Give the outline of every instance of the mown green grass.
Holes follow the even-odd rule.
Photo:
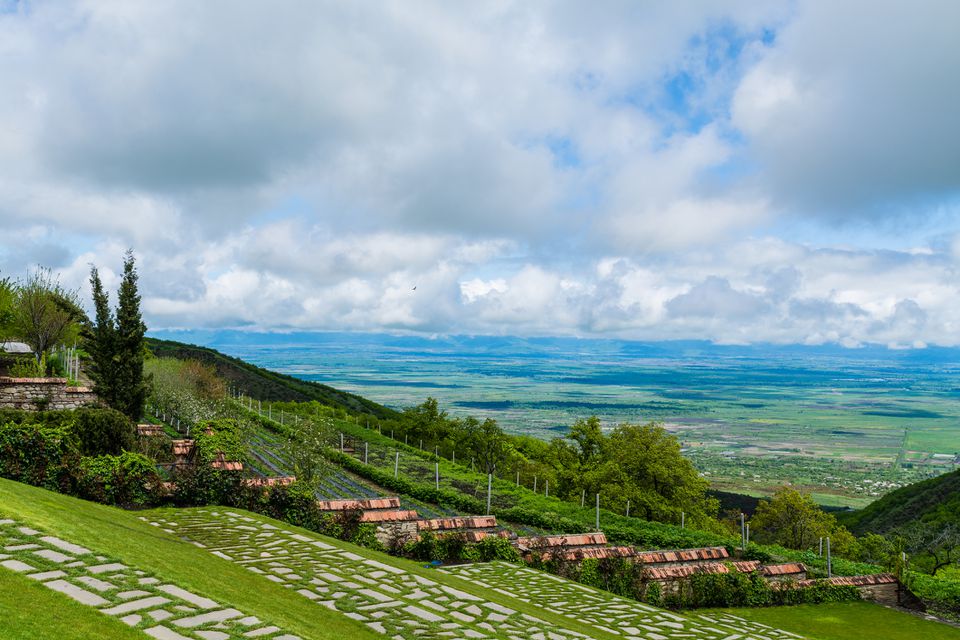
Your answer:
[[[361,624],[340,614],[319,606],[296,594],[138,519],[136,513],[88,502],[0,478],[0,513],[34,527],[161,577],[184,588],[268,621],[293,634],[312,639],[319,638],[370,639],[380,637]],[[96,617],[102,618],[105,631],[75,637],[92,638],[107,637],[116,622],[88,607],[89,616],[73,607],[55,607],[38,607],[28,616],[39,630],[66,617],[66,625],[75,617],[78,623],[95,624]],[[14,633],[21,633],[16,617],[0,615],[0,638],[19,637]],[[35,636],[24,635],[23,638],[56,638],[58,634],[49,632]],[[67,597],[57,597],[57,602],[68,601]],[[0,569],[0,577],[11,573]]]
[[[875,604],[864,602],[856,602],[769,608],[705,610],[705,613],[724,612],[798,634],[810,640],[960,640],[960,629],[941,623],[924,619],[910,614],[896,611]]]
[[[597,640],[613,640],[618,637],[573,619],[549,612],[530,604],[477,585],[469,581],[443,572],[421,562],[395,557],[379,551],[357,546],[335,539],[323,536],[311,531],[258,514],[240,509],[229,508],[230,513],[241,514],[262,523],[266,523],[295,533],[318,538],[363,557],[394,566],[408,572],[477,596],[487,600],[558,625],[587,635]],[[153,514],[160,518],[171,517],[179,510],[168,508],[162,508],[145,512],[148,517]],[[183,510],[201,513],[213,507]],[[260,576],[259,581],[273,584]]]
[[[93,638],[101,640],[143,640],[143,634],[129,627],[117,619],[100,613],[92,607],[82,605],[67,596],[51,590],[24,576],[0,568],[0,636],[6,640],[89,640]]]

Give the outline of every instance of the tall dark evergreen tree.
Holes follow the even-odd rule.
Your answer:
[[[114,318],[109,305],[108,295],[104,290],[96,266],[91,266],[90,282],[95,310],[95,323],[86,336],[86,350],[91,356],[88,372],[94,383],[94,390],[100,399],[111,407],[116,406],[116,330]]]
[[[136,421],[142,418],[148,390],[143,374],[144,358],[145,353],[144,338],[146,327],[142,319],[140,308],[141,297],[138,291],[138,277],[132,250],[128,250],[124,259],[124,272],[118,295],[118,303],[116,317],[116,356],[117,409]]]
[[[125,254],[123,276],[118,295],[118,303],[115,316],[111,313],[108,297],[104,290],[96,267],[91,268],[91,284],[97,321],[87,337],[86,347],[92,358],[91,375],[95,384],[95,391],[104,402],[136,421],[142,418],[148,389],[143,373],[144,356],[145,352],[144,339],[146,327],[142,320],[138,287],[138,277],[132,250]]]

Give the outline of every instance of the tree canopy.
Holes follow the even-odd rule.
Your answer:
[[[855,544],[855,539],[844,527],[838,524],[834,516],[821,510],[810,494],[801,492],[791,487],[783,486],[769,499],[761,500],[750,522],[751,528],[751,538],[760,543],[778,544],[791,549],[808,550],[818,547],[820,538],[831,538],[832,548],[842,554]]]
[[[0,297],[8,298],[5,314],[11,335],[22,340],[30,346],[33,351],[36,363],[40,366],[49,350],[57,345],[78,337],[81,328],[87,319],[81,308],[77,292],[64,288],[50,269],[39,267],[23,282],[13,285],[7,279],[1,287]]]

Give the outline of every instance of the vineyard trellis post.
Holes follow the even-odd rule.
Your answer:
[[[492,474],[488,474],[488,487],[487,496],[486,511],[486,515],[490,515],[491,511],[492,493]]]
[[[596,512],[595,510],[596,516],[596,530],[598,533],[601,529],[600,528],[600,495],[598,492],[596,495]]]
[[[827,574],[828,579],[832,577],[832,559],[831,552],[830,537],[827,537],[826,540],[827,568]]]

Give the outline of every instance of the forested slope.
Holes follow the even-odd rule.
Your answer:
[[[838,518],[856,534],[861,535],[869,532],[881,534],[915,521],[922,521],[934,524],[960,523],[960,469],[947,474],[903,487],[880,498],[861,510],[847,514],[838,514]]]

